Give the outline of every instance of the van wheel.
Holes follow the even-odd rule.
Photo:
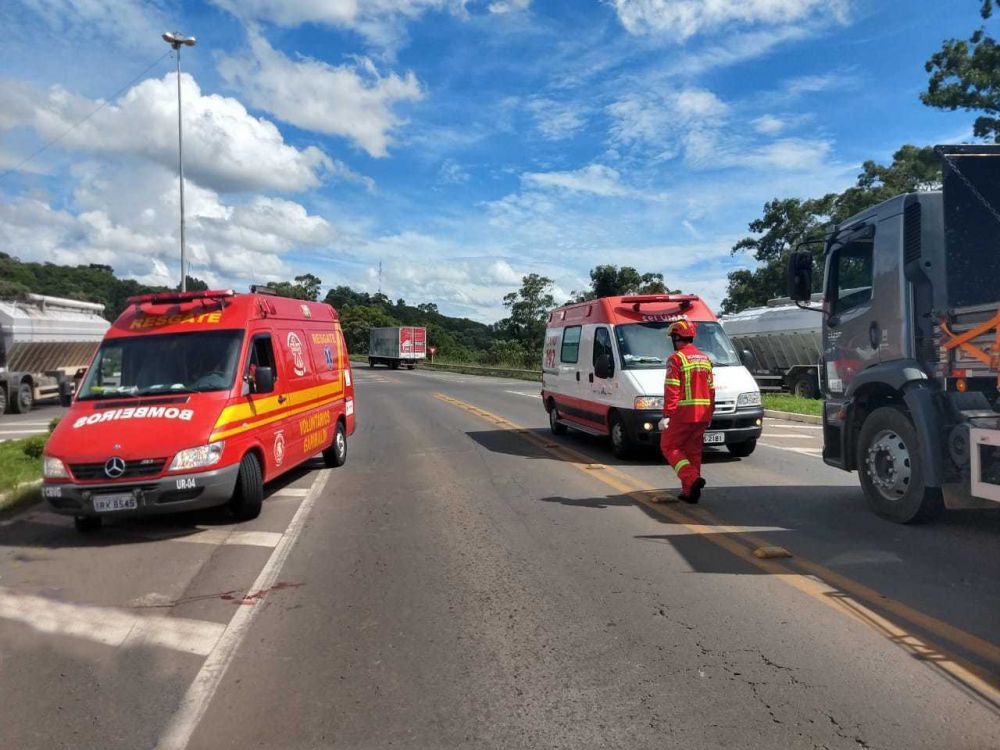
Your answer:
[[[229,503],[230,511],[236,519],[241,521],[250,520],[258,517],[261,511],[263,498],[263,480],[260,464],[254,454],[248,453],[241,460],[234,493]]]
[[[101,528],[103,519],[98,516],[74,516],[74,523],[75,529],[80,533],[93,533]]]
[[[859,477],[869,507],[879,516],[898,523],[919,523],[931,520],[943,511],[943,499],[940,489],[925,486],[916,430],[907,415],[894,407],[882,407],[874,411],[866,418],[859,435],[857,461]]]
[[[551,432],[555,435],[563,435],[567,433],[567,427],[559,421],[559,414],[554,403],[551,403],[549,410],[549,421]]]
[[[31,384],[23,381],[17,388],[14,399],[9,403],[10,412],[14,414],[24,414],[29,412],[33,406],[33,392]]]
[[[633,455],[635,447],[622,420],[617,414],[613,414],[611,419],[610,430],[610,436],[612,451],[615,456],[620,459],[628,459]]]
[[[347,442],[346,431],[343,422],[338,421],[333,442],[322,454],[326,466],[332,468],[340,467],[346,462],[347,454]]]
[[[750,456],[755,450],[757,443],[756,438],[737,443],[729,444],[726,446],[729,453],[734,457],[743,458]]]

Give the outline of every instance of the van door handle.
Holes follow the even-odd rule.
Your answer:
[[[283,394],[278,396],[277,401],[279,404],[283,404],[287,401],[287,397]]]

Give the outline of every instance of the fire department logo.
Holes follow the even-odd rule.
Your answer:
[[[278,431],[275,436],[273,448],[273,454],[276,466],[282,466],[285,450],[285,441],[283,431]]]
[[[295,332],[289,332],[287,338],[287,344],[293,359],[293,370],[296,376],[302,377],[307,371],[302,342]]]

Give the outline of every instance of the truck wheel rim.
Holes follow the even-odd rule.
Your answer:
[[[896,501],[903,497],[910,485],[912,474],[912,467],[909,450],[900,436],[892,430],[883,430],[876,435],[868,450],[866,460],[867,473],[876,490],[886,499]]]
[[[612,441],[617,446],[622,446],[624,442],[624,435],[621,422],[616,421],[612,426]]]

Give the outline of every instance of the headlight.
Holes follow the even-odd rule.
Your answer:
[[[168,470],[169,471],[188,470],[210,466],[218,463],[221,458],[224,446],[224,441],[220,441],[193,448],[183,450],[176,454]]]
[[[43,474],[44,478],[56,479],[61,478],[68,478],[69,475],[65,465],[60,459],[49,456],[43,456]]]
[[[658,409],[662,410],[664,405],[664,401],[662,396],[640,396],[635,398],[634,403],[634,408],[638,410],[647,410]]]
[[[740,408],[744,407],[761,406],[761,395],[759,391],[740,393],[737,400],[737,407]]]

